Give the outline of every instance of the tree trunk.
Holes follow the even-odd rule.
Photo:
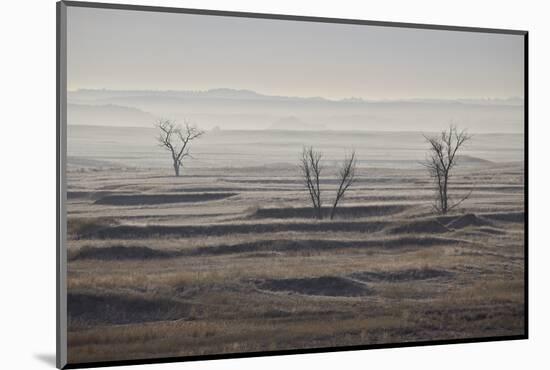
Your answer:
[[[442,213],[445,214],[447,213],[448,209],[448,174],[446,173],[444,178],[443,197],[442,202],[443,200],[442,207]]]
[[[337,206],[339,200],[338,196],[335,200],[335,201],[331,210],[330,216],[330,220],[334,220],[333,219],[335,215]]]
[[[173,168],[174,166],[175,176],[178,177],[179,177],[180,173],[180,166],[176,163],[174,163]]]
[[[323,213],[322,206],[320,202],[321,202],[319,198],[318,203],[318,207],[317,211],[318,213],[318,218],[319,220],[323,219]]]
[[[337,205],[333,206],[332,211],[331,209],[330,220],[333,220],[335,214],[336,206]]]

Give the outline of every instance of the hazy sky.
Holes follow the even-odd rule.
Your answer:
[[[180,90],[203,90],[222,87],[253,90],[267,94],[294,96],[321,96],[329,98],[360,97],[370,99],[429,98],[492,98],[523,97],[524,71],[523,36],[335,24],[179,14],[68,7],[68,89],[84,88]]]

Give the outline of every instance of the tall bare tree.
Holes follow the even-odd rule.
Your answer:
[[[158,141],[160,146],[170,152],[173,163],[173,167],[175,172],[175,176],[180,176],[180,167],[182,166],[184,157],[190,157],[190,143],[194,140],[202,136],[205,132],[185,122],[185,127],[183,128],[169,120],[159,120],[155,125],[159,131]]]
[[[355,179],[355,175],[356,161],[355,151],[353,151],[350,156],[346,157],[344,161],[338,171],[338,175],[339,185],[333,205],[330,216],[331,221],[335,217],[336,210],[339,200],[343,199],[345,193],[348,189],[353,183]]]
[[[323,216],[322,211],[322,206],[320,184],[320,178],[322,170],[321,162],[322,154],[314,150],[313,147],[304,147],[302,153],[300,167],[305,185],[308,190],[315,213],[315,214],[318,219],[322,219]]]
[[[430,146],[430,153],[424,164],[428,170],[430,175],[434,180],[436,188],[436,199],[433,206],[438,213],[445,214],[449,211],[455,208],[470,196],[471,192],[456,202],[450,202],[449,189],[449,181],[451,177],[453,168],[457,165],[457,158],[456,154],[471,137],[465,130],[459,131],[456,126],[451,125],[448,131],[442,131],[440,135],[430,137],[423,135]]]

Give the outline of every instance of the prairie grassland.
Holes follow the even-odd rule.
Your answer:
[[[460,210],[445,217],[433,215],[429,206],[434,193],[428,178],[422,169],[403,170],[358,168],[358,180],[344,200],[335,220],[314,220],[298,175],[292,166],[267,166],[253,170],[245,168],[204,169],[177,179],[162,171],[139,169],[105,169],[70,171],[68,200],[69,260],[68,270],[69,362],[82,362],[258,351],[524,334],[524,251],[523,166],[517,163],[483,164],[458,171],[453,182],[456,196],[474,190]],[[327,206],[336,185],[328,176],[322,180]]]

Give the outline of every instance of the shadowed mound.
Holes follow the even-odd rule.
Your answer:
[[[189,314],[190,310],[189,306],[180,302],[166,299],[156,298],[147,298],[135,295],[128,295],[109,293],[100,294],[82,293],[69,293],[67,296],[67,305],[69,322],[77,324],[122,324],[137,323],[167,320],[175,320],[185,317]]]
[[[296,240],[286,239],[264,240],[234,244],[233,245],[225,244],[215,246],[198,248],[185,253],[192,255],[222,255],[259,252],[301,252],[328,251],[341,249],[368,248],[393,249],[415,247],[428,247],[438,245],[451,245],[463,242],[462,240],[454,239],[430,237],[404,237],[402,238],[370,240],[336,240],[316,239]]]
[[[484,214],[483,215],[484,218],[492,221],[505,222],[523,223],[525,221],[525,217],[524,212],[500,212],[496,213],[492,213]]]
[[[411,269],[398,271],[378,272],[360,272],[351,274],[350,276],[356,279],[367,282],[402,282],[424,280],[440,278],[448,278],[453,276],[453,273],[448,271],[425,268],[426,269]]]
[[[446,226],[435,220],[422,220],[408,223],[398,226],[390,228],[388,231],[391,234],[409,233],[413,234],[422,233],[444,233],[450,231]]]
[[[493,224],[489,221],[483,218],[479,217],[474,214],[467,214],[460,217],[448,223],[447,226],[452,229],[460,229],[472,226],[478,227],[483,226],[492,226]]]
[[[380,230],[388,224],[385,222],[317,222],[313,223],[309,222],[283,223],[257,223],[253,224],[245,223],[237,223],[202,225],[183,225],[179,226],[157,225],[140,226],[128,225],[113,226],[95,230],[77,235],[76,237],[82,239],[91,239],[95,238],[104,239],[121,239],[167,237],[186,237],[206,235],[206,236],[232,234],[266,233],[273,232],[286,232],[290,231],[303,232],[336,232],[340,231],[369,232],[374,232]]]
[[[70,200],[96,200],[106,196],[108,196],[112,194],[112,192],[108,191],[68,191],[67,194],[67,199]]]
[[[339,297],[353,297],[364,296],[372,294],[372,290],[365,285],[345,278],[337,277],[323,276],[325,277],[311,278],[272,279],[260,282],[256,284],[259,289],[277,292],[285,292],[309,295]]]
[[[70,255],[69,260],[77,260],[138,260],[157,259],[175,257],[179,256],[179,252],[159,250],[152,249],[147,247],[139,246],[122,246],[96,247],[86,246]]]
[[[394,214],[404,211],[407,207],[400,205],[388,205],[384,206],[360,206],[340,207],[336,209],[336,218],[348,218],[371,217],[382,216]],[[261,208],[255,211],[249,218],[260,219],[272,218],[279,219],[302,218],[315,218],[315,212],[312,207],[287,207],[285,208]],[[332,208],[323,208],[323,213],[325,217],[329,217]]]
[[[151,194],[129,195],[112,195],[103,197],[94,202],[95,204],[104,205],[127,206],[138,205],[152,205],[174,203],[184,203],[201,202],[224,199],[238,194],[236,193],[197,193],[195,194]]]
[[[69,217],[67,220],[67,231],[68,235],[73,236],[90,233],[106,228],[117,225],[118,223],[117,221],[111,218],[102,217],[96,218],[77,218]]]
[[[506,235],[506,231],[500,229],[489,227],[478,227],[480,228],[464,229],[463,231],[465,235],[471,238],[475,238],[491,236],[502,235]]]

